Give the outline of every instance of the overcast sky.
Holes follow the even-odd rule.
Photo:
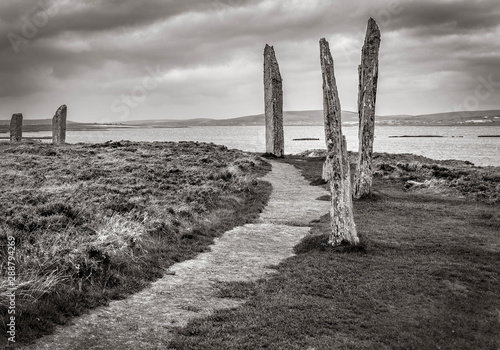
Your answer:
[[[318,40],[324,36],[330,43],[343,110],[356,110],[358,76],[357,71],[368,18],[373,17],[381,27],[380,72],[376,112],[381,115],[396,114],[421,114],[459,110],[500,109],[500,0],[492,0],[221,0],[1,0],[0,8],[0,119],[9,119],[12,113],[22,112],[27,119],[51,117],[61,104],[68,104],[68,118],[73,121],[116,122],[138,119],[228,118],[263,113],[263,50],[266,43],[274,46],[284,82],[284,110],[322,109],[321,77]]]

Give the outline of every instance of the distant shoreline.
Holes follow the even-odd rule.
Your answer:
[[[122,124],[124,125],[100,124],[92,124],[68,123],[67,127],[67,131],[107,131],[115,129],[183,129],[197,127],[245,127],[254,126],[265,127],[265,124],[254,124],[248,125],[246,124],[222,125],[138,125]],[[500,126],[500,123],[462,124],[430,124],[412,123],[390,124],[381,122],[376,124],[376,127],[458,127],[462,128],[473,127],[495,127]],[[49,124],[28,124],[23,126],[23,132],[27,133],[46,132],[52,131],[52,126]],[[9,124],[3,124],[0,120],[0,134],[9,134]],[[395,135],[390,137],[444,137],[437,135]],[[311,126],[323,126],[323,124],[285,124],[284,127],[298,126],[296,127]],[[342,127],[358,127],[358,124],[350,123],[343,123]],[[500,135],[482,135],[479,137],[500,137]]]
[[[67,131],[109,131],[113,129],[135,129],[158,128],[172,129],[183,128],[181,129],[189,128],[189,126],[161,126],[156,125],[146,126],[124,125],[115,125],[101,124],[97,125],[91,124],[85,124],[81,126],[72,126],[72,124],[67,124]],[[23,132],[26,133],[49,132],[52,131],[52,126],[47,124],[40,124],[38,125],[27,125],[23,126]],[[9,133],[9,126],[5,125],[0,125],[0,134],[5,134]]]
[[[392,136],[392,135],[387,137],[392,138],[441,138],[446,136],[438,135],[400,135]]]

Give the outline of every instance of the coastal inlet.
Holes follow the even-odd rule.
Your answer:
[[[500,166],[500,137],[477,137],[485,134],[500,135],[500,126],[431,126],[390,126],[376,125],[374,152],[401,153],[410,153],[440,160],[450,159],[467,160],[479,166]],[[73,143],[84,142],[89,143],[102,143],[110,140],[153,141],[190,141],[211,142],[246,151],[265,153],[265,126],[259,126],[221,126],[178,128],[97,128],[92,131],[67,131],[66,143]],[[284,138],[285,154],[297,154],[310,149],[325,149],[324,132],[324,127],[320,125],[292,126],[284,125]],[[358,126],[345,124],[342,131],[346,137],[349,151],[357,151],[358,139]],[[25,132],[22,137],[36,137],[51,136],[52,132]],[[391,138],[388,136],[407,135],[430,135],[430,134],[444,137],[403,137]],[[310,140],[292,141],[300,138],[314,138],[319,140]]]

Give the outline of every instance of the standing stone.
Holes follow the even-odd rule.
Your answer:
[[[52,136],[53,144],[64,144],[66,136],[66,128],[67,106],[63,105],[58,108],[52,120],[52,131],[53,135]]]
[[[266,44],[264,52],[264,84],[265,106],[266,140],[266,153],[274,155],[277,157],[284,157],[284,152],[283,116],[283,102],[282,79],[280,73],[278,64],[273,47]]]
[[[21,142],[22,138],[22,133],[23,115],[20,113],[16,114],[13,114],[11,119],[10,126],[10,141],[13,142]]]
[[[358,68],[359,81],[358,102],[359,124],[359,146],[357,168],[355,179],[355,184],[354,197],[358,199],[371,194],[373,175],[372,164],[375,118],[375,109],[377,88],[378,72],[378,58],[381,39],[380,31],[378,26],[374,19],[370,18],[368,22],[366,35],[361,57],[361,63]]]
[[[323,102],[325,126],[325,136],[327,151],[327,155],[324,168],[324,173],[328,178],[330,186],[331,196],[331,225],[332,231],[330,235],[329,244],[336,245],[347,243],[354,245],[359,243],[356,227],[354,221],[351,189],[350,166],[347,154],[346,138],[342,135],[341,122],[341,109],[334,72],[334,64],[329,47],[328,43],[324,38],[320,40],[320,49],[323,84]]]

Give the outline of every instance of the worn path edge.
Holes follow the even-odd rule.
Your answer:
[[[273,169],[262,180],[270,182],[273,188],[268,204],[255,223],[237,227],[216,238],[209,252],[201,253],[194,259],[175,264],[169,269],[171,273],[154,282],[148,288],[123,300],[109,302],[109,306],[98,308],[85,315],[77,318],[68,326],[58,327],[55,333],[40,339],[35,344],[22,348],[31,350],[44,349],[69,349],[73,350],[88,349],[164,349],[172,337],[171,327],[185,326],[191,319],[211,315],[215,310],[236,307],[245,301],[216,297],[217,289],[216,284],[220,282],[259,280],[276,272],[270,267],[293,255],[293,247],[310,231],[309,223],[327,213],[329,209],[329,202],[316,199],[328,193],[323,188],[310,186],[297,169],[291,165],[270,160]]]

